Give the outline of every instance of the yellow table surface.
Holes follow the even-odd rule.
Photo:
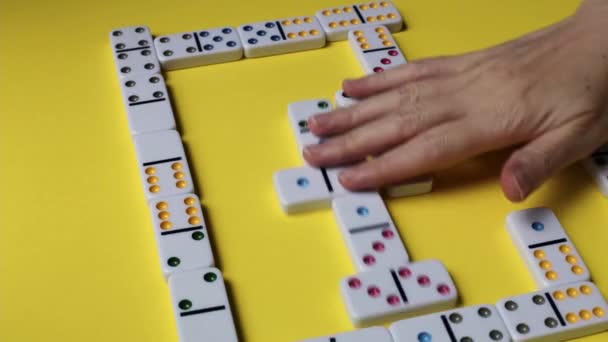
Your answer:
[[[112,28],[147,23],[156,35],[299,15],[311,15],[320,8],[348,4],[340,0],[278,1],[96,1],[51,1],[4,1],[0,6],[0,285],[0,341],[149,341],[170,342],[178,340],[167,284],[161,275],[150,215],[146,206],[107,35]],[[301,164],[287,120],[286,107],[289,102],[320,97],[332,97],[342,79],[363,74],[347,42],[337,42],[318,50],[235,62],[166,73],[179,126],[209,222],[215,256],[227,280],[233,308],[243,342],[291,341],[352,329],[338,289],[339,279],[355,271],[330,210],[287,217],[280,209],[272,183],[272,172]],[[608,272],[606,268],[608,233],[608,200],[602,197],[580,166],[562,171],[524,203],[515,205],[503,198],[497,176],[505,154],[499,152],[438,174],[432,195],[386,201],[414,260],[437,258],[445,263],[459,287],[462,305],[493,303],[503,297],[536,290],[530,274],[503,227],[506,214],[514,210],[543,205],[553,208],[583,255],[599,287],[608,295]],[[564,18],[576,9],[579,0],[513,0],[507,1],[396,0],[410,28],[395,35],[409,59],[464,52],[496,44]],[[607,341],[608,332],[581,341]]]

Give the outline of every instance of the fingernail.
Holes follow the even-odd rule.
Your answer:
[[[308,157],[310,157],[315,154],[318,153],[318,145],[308,145],[310,146],[306,146],[303,150],[303,154],[306,159],[308,159]]]
[[[524,170],[523,170],[519,168],[513,171],[513,173],[515,186],[519,194],[519,200],[523,200],[526,198],[529,193],[530,189],[530,184],[528,176],[526,175]]]
[[[349,170],[347,170],[340,172],[340,174],[338,175],[338,179],[340,183],[344,186],[345,184],[350,185],[354,180],[355,174],[353,171]]]

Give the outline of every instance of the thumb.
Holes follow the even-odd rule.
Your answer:
[[[512,153],[502,168],[501,177],[501,184],[505,195],[510,201],[517,202],[522,201],[552,175],[558,171],[588,154],[592,149],[591,144],[584,141],[585,139],[580,136],[576,137],[571,126],[566,126],[543,134]]]

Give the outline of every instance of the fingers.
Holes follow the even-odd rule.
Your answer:
[[[343,90],[350,96],[358,98],[365,98],[377,93],[391,89],[405,83],[418,81],[443,74],[448,74],[455,70],[454,62],[458,57],[435,57],[406,64],[390,70],[354,80],[345,80],[343,84]]]
[[[588,139],[592,135],[587,132],[587,139],[582,132],[578,132],[568,125],[549,132],[531,141],[511,154],[501,172],[501,182],[504,194],[510,200],[514,202],[522,201],[552,175],[561,169],[587,155],[593,150],[595,139]]]
[[[479,137],[465,121],[453,121],[433,128],[426,132],[415,137],[408,142],[397,147],[377,158],[346,170],[340,174],[340,181],[345,188],[352,190],[364,190],[373,189],[390,184],[394,184],[419,175],[447,167],[482,152],[488,148],[483,141],[479,141]]]
[[[426,107],[435,102],[439,102],[446,103],[446,100],[440,101],[436,101],[438,97],[443,97],[445,93],[449,92],[452,83],[447,81],[442,82],[430,81],[424,81],[407,83],[396,88],[378,95],[368,98],[352,107],[342,108],[329,113],[319,114],[312,117],[309,121],[309,128],[315,135],[322,136],[329,136],[339,134],[350,130],[384,115],[391,113],[410,113],[418,110],[426,112]]]
[[[331,139],[322,144],[309,146],[304,149],[304,157],[311,165],[322,166],[333,166],[363,160],[368,156],[379,154],[392,147],[409,139],[418,133],[423,132],[450,119],[450,115],[446,112],[435,102],[425,109],[429,112],[419,110],[413,113],[403,111],[387,115],[352,130],[347,133]]]
[[[367,99],[353,106],[344,108],[340,108],[331,112],[316,115],[309,119],[308,126],[313,134],[323,137],[341,133],[363,124],[392,111],[397,108],[400,100],[398,96],[393,92],[387,92]]]

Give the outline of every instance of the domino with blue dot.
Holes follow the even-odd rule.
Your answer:
[[[332,201],[332,208],[349,250],[352,259],[358,271],[367,271],[375,269],[400,266],[406,264],[410,261],[408,253],[401,239],[398,231],[381,197],[376,193],[369,193],[365,194],[355,194],[337,198]]]
[[[237,31],[232,27],[223,27],[196,31],[179,33],[168,35],[160,36],[154,39],[154,43],[162,67],[167,70],[172,70],[220,63],[238,60],[242,58],[243,54],[243,48]]]
[[[326,40],[324,32],[318,20],[313,16],[273,20],[242,25],[238,28],[238,32],[241,38],[245,56],[249,58],[281,54],[321,48],[325,46]]]
[[[432,342],[436,341],[455,342],[489,342],[496,341],[507,342],[511,341],[509,333],[497,309],[494,305],[476,305],[474,306],[461,308],[440,312],[399,321],[392,324],[389,328],[395,342]]]
[[[506,221],[507,229],[515,245],[528,267],[535,281],[540,288],[544,288],[582,281],[590,279],[589,271],[582,258],[556,216],[551,209],[539,207],[514,212],[508,215]]]
[[[123,77],[144,74],[156,74],[161,72],[161,70],[155,49],[154,48],[152,35],[149,28],[144,25],[133,26],[116,29],[110,32],[110,39],[116,67],[119,77]]]

